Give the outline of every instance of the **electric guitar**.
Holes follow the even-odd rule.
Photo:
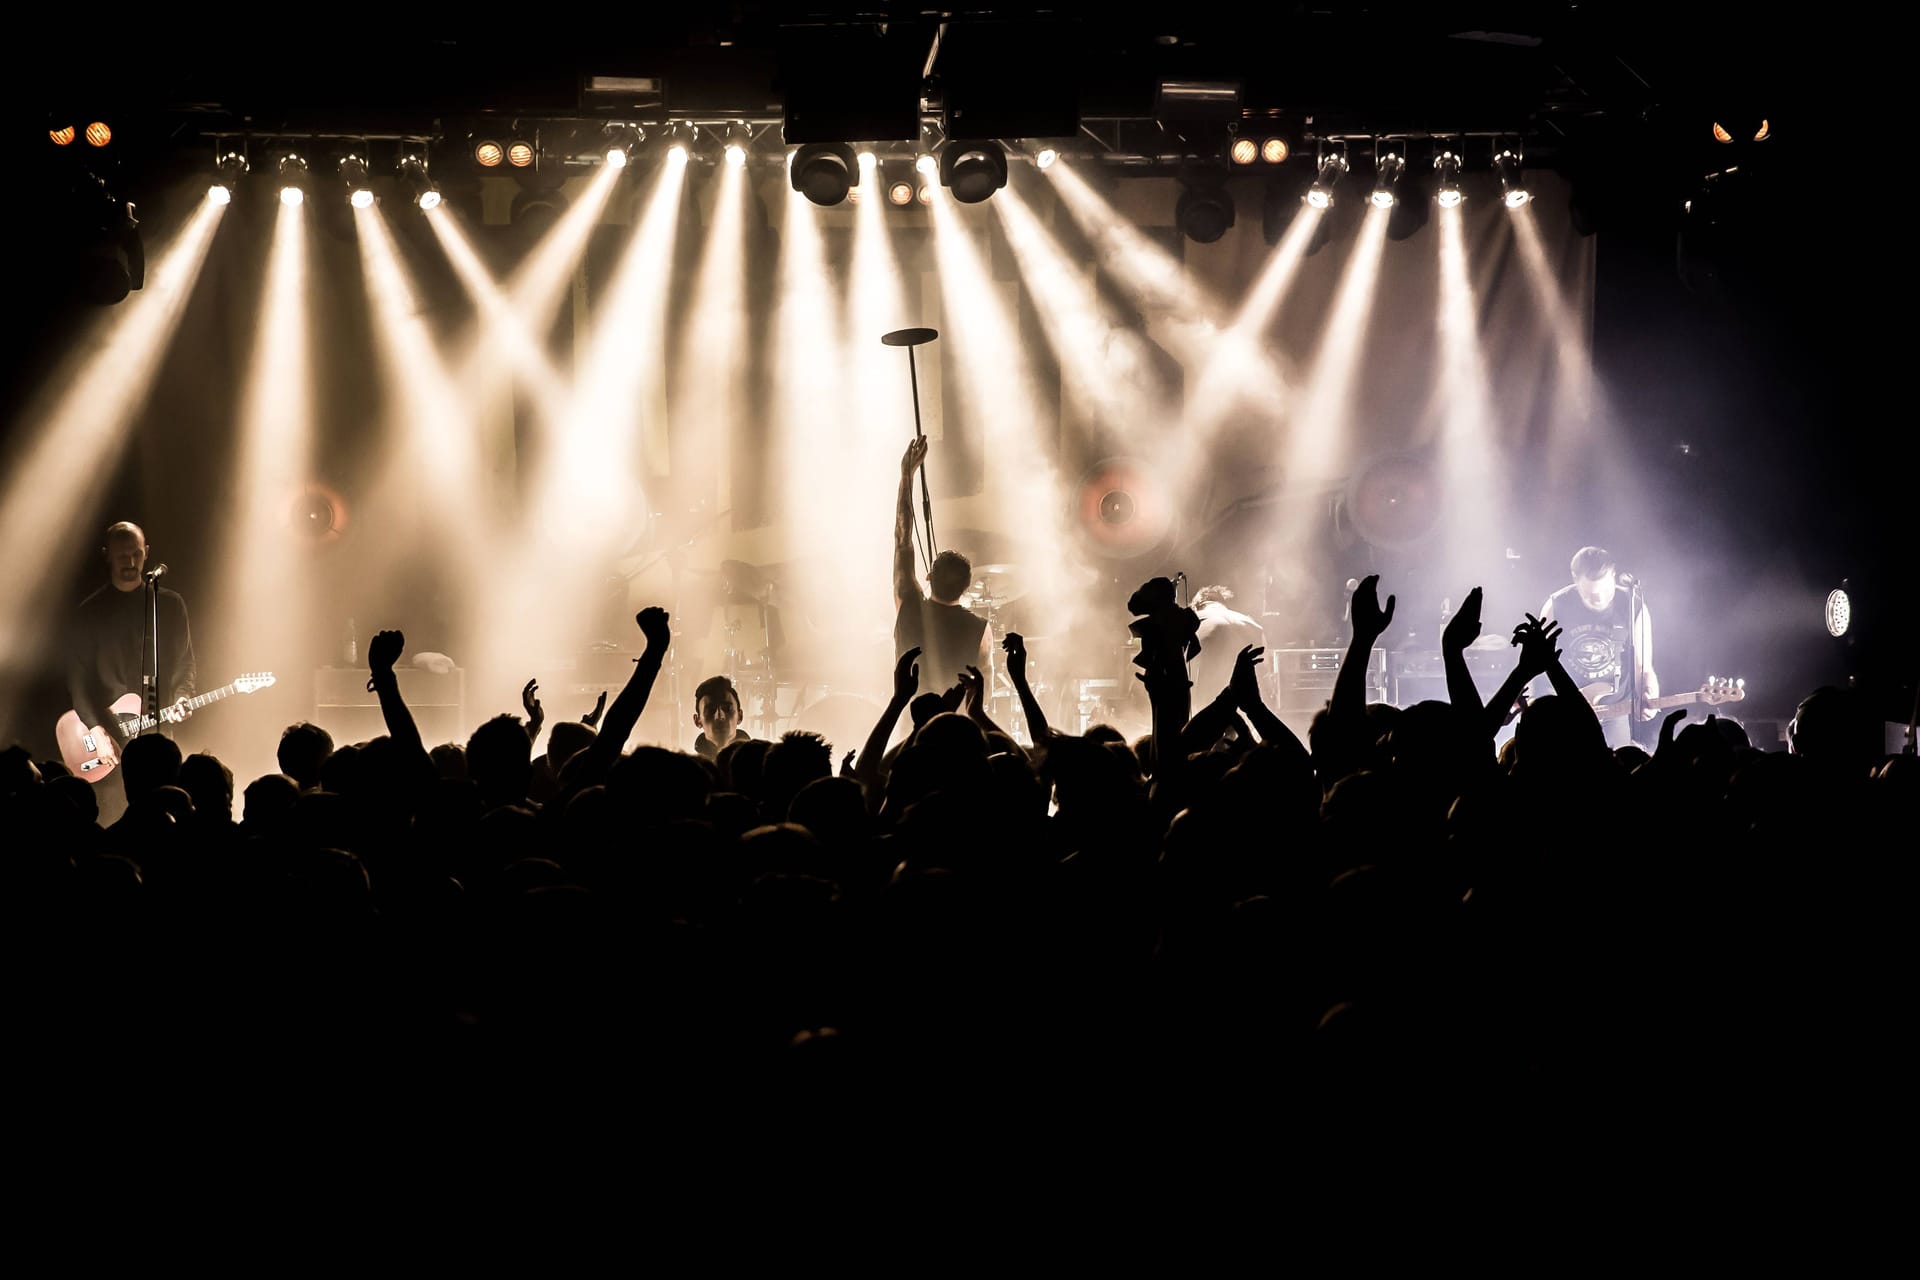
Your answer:
[[[99,725],[85,726],[77,711],[69,709],[56,723],[55,732],[63,761],[77,775],[93,785],[103,781],[118,765],[114,738]],[[126,693],[111,703],[108,709],[114,715],[123,736],[130,738],[157,726],[166,716],[145,716],[141,714],[143,702],[140,693]],[[269,671],[242,675],[229,684],[187,700],[190,711],[237,694],[248,694],[274,685],[276,677]]]
[[[1743,678],[1710,677],[1696,691],[1667,696],[1645,699],[1642,705],[1648,709],[1661,710],[1688,704],[1699,703],[1711,706],[1740,701],[1746,697]],[[1603,721],[1628,716],[1631,708],[1630,699],[1594,707],[1596,717]],[[1589,687],[1611,691],[1611,685]]]

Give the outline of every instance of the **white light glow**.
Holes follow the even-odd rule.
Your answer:
[[[304,192],[297,186],[282,186],[279,194],[281,203],[285,206],[292,207],[299,207],[304,201]]]
[[[222,206],[229,204],[232,198],[232,193],[228,187],[220,184],[214,184],[208,188],[207,198],[212,204]]]
[[[624,147],[610,147],[605,154],[605,161],[608,167],[617,169],[624,168],[628,162],[628,154]]]
[[[359,188],[352,191],[349,198],[351,207],[358,209],[372,208],[374,202],[374,194],[371,190],[364,188]]]

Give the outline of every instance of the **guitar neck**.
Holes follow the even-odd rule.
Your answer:
[[[237,690],[235,682],[186,700],[189,710],[195,710],[235,694]],[[160,722],[157,716],[143,715],[134,723],[140,732],[156,727]]]

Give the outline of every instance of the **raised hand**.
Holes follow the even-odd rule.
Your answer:
[[[523,688],[522,693],[523,708],[530,722],[538,722],[544,719],[544,711],[538,696],[537,678],[529,680]]]
[[[648,651],[663,654],[671,646],[672,640],[669,616],[666,610],[656,606],[643,609],[636,615],[636,621],[647,641]]]
[[[843,778],[855,778],[855,768],[856,752],[850,749],[846,753],[840,765],[839,776]]]
[[[1655,754],[1655,759],[1664,759],[1672,754],[1675,729],[1678,722],[1687,716],[1686,708],[1682,707],[1669,712],[1661,722]]]
[[[944,712],[956,712],[961,708],[965,694],[965,688],[963,683],[957,683],[944,691],[941,696]]]
[[[1529,679],[1546,673],[1560,657],[1560,652],[1556,646],[1561,629],[1557,622],[1545,622],[1527,613],[1525,622],[1516,627],[1510,643],[1521,648],[1520,666],[1527,674]]]
[[[391,672],[404,649],[404,633],[397,630],[384,630],[376,633],[369,642],[367,651],[370,670],[376,676]]]
[[[980,711],[985,707],[984,675],[977,667],[967,666],[959,675],[959,680],[963,693],[964,704],[970,714]]]
[[[896,702],[903,706],[911,701],[919,687],[919,670],[917,661],[923,651],[917,646],[906,650],[897,661],[893,676],[893,695]]]
[[[1023,635],[1015,632],[1009,632],[1002,641],[1002,648],[1006,655],[1006,670],[1010,679],[1017,683],[1025,679],[1027,656]]]
[[[1264,647],[1250,645],[1242,648],[1238,655],[1231,675],[1229,687],[1238,706],[1248,707],[1260,704],[1261,698],[1256,667],[1263,659]]]
[[[1355,634],[1366,637],[1370,641],[1383,635],[1392,622],[1396,597],[1390,594],[1383,610],[1379,604],[1377,595],[1378,575],[1369,575],[1360,581],[1351,598],[1351,616]]]
[[[608,695],[606,690],[602,690],[599,694],[594,708],[581,718],[581,722],[590,727],[596,727],[605,710]]]
[[[903,478],[910,478],[916,469],[922,465],[927,454],[928,440],[923,436],[919,436],[910,442],[902,458],[901,471]]]
[[[1463,651],[1477,639],[1481,631],[1482,588],[1476,587],[1470,590],[1460,607],[1446,624],[1442,633],[1442,650],[1453,652]]]

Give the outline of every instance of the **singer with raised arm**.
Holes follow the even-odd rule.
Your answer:
[[[1650,618],[1635,579],[1618,573],[1614,555],[1601,547],[1584,546],[1573,556],[1570,566],[1573,583],[1553,593],[1542,606],[1541,621],[1561,623],[1565,667],[1594,708],[1629,703],[1641,721],[1651,721],[1658,714],[1649,701],[1661,695],[1654,665]],[[1633,714],[1601,717],[1610,748],[1632,743]]]
[[[957,603],[973,581],[971,562],[957,552],[943,551],[935,555],[927,575],[928,593],[923,593],[915,575],[914,518],[912,508],[912,483],[916,471],[924,464],[927,448],[925,436],[911,441],[902,459],[897,499],[894,538],[893,593],[896,609],[894,632],[897,658],[911,649],[921,649],[922,684],[936,690],[952,686],[969,665],[986,666],[987,629],[985,620]]]

